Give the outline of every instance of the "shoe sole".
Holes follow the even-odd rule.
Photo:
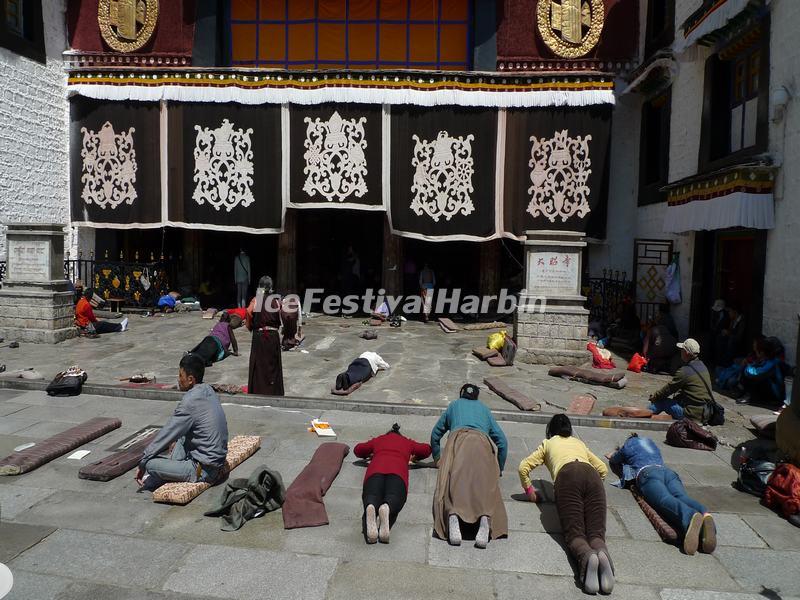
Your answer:
[[[587,560],[587,565],[583,583],[583,590],[586,594],[595,595],[599,592],[600,588],[598,573],[599,561],[597,554],[592,553]]]
[[[374,507],[371,505],[366,508],[366,540],[368,544],[375,544],[378,540],[378,529],[376,519],[375,511]]]
[[[448,521],[448,541],[450,545],[455,546],[461,546],[462,540],[460,529],[455,534],[453,529],[449,527],[449,519]]]
[[[716,528],[712,515],[704,515],[702,525],[702,537],[701,550],[703,553],[710,554],[715,551],[717,543]]]
[[[380,523],[378,527],[378,539],[380,543],[388,544],[390,540],[389,513],[388,508],[384,511],[381,506],[379,510]]]
[[[695,513],[692,518],[684,538],[683,546],[684,552],[688,555],[693,555],[698,551],[700,533],[702,526],[703,517],[699,513]]]
[[[605,551],[600,551],[598,554],[599,570],[599,584],[601,593],[606,594],[611,594],[615,584],[615,580],[612,566],[611,565],[610,559]]]

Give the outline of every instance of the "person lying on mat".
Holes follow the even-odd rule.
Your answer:
[[[94,314],[90,301],[94,295],[94,290],[91,288],[86,288],[76,306],[75,311],[75,323],[82,333],[92,336],[106,333],[126,331],[128,326],[128,319],[124,318],[120,323],[114,323],[98,320]]]
[[[468,383],[461,387],[459,398],[450,403],[433,428],[430,443],[434,460],[439,470],[433,503],[434,531],[437,537],[448,540],[451,545],[460,545],[462,540],[461,523],[479,525],[475,540],[475,547],[486,548],[489,540],[505,536],[508,532],[507,515],[500,491],[499,480],[506,461],[508,446],[506,436],[492,415],[488,407],[478,400],[479,387]],[[442,437],[449,431],[448,439],[443,451],[440,447]]]
[[[145,450],[135,477],[136,482],[145,489],[154,490],[166,482],[207,482],[213,484],[219,480],[226,460],[228,441],[228,430],[226,418],[218,397],[210,385],[203,383],[204,365],[201,357],[189,353],[180,360],[178,378],[178,388],[185,393],[174,413]],[[168,458],[158,456],[174,443],[173,448]]]
[[[366,381],[376,374],[380,370],[389,369],[390,365],[377,353],[368,351],[361,354],[358,358],[351,362],[346,371],[337,375],[335,386],[335,390],[345,390],[357,383]]]
[[[589,594],[610,594],[614,586],[614,574],[605,540],[606,526],[606,497],[602,481],[608,470],[604,462],[591,452],[581,440],[573,436],[571,421],[565,414],[555,414],[547,425],[546,438],[534,452],[519,464],[519,477],[523,488],[531,502],[538,502],[538,497],[530,478],[531,471],[542,464],[546,465],[554,481],[555,500],[558,513],[569,551],[580,567],[580,578],[584,591]]]
[[[385,299],[381,304],[374,309],[370,315],[372,319],[376,319],[382,321],[388,320],[391,315],[391,312],[387,301]]]
[[[699,358],[701,350],[698,342],[691,337],[676,345],[681,351],[681,358],[684,364],[675,374],[672,380],[650,396],[648,408],[655,414],[665,412],[678,421],[685,417],[701,423],[707,423],[711,415],[713,402],[713,397],[711,391],[711,376],[706,366]]]
[[[409,460],[415,461],[427,458],[431,453],[431,445],[417,442],[400,434],[400,427],[396,422],[390,431],[383,435],[358,444],[354,447],[354,453],[358,458],[371,459],[363,483],[362,500],[364,508],[364,532],[367,544],[375,544],[379,539],[381,543],[389,543],[390,530],[407,500],[409,472]]]
[[[181,294],[175,291],[171,291],[168,293],[163,295],[158,299],[157,304],[157,310],[164,312],[173,312],[176,306],[177,301],[181,298]]]
[[[238,356],[238,346],[235,335],[233,330],[242,326],[242,319],[237,315],[232,316],[228,313],[223,311],[219,317],[219,321],[202,341],[189,352],[200,357],[206,367],[211,366],[214,362],[221,361],[229,355]]]
[[[716,547],[716,528],[713,518],[702,504],[688,496],[680,478],[673,470],[665,466],[660,452],[654,441],[646,437],[639,437],[637,433],[632,433],[623,445],[614,452],[606,455],[614,472],[622,475],[618,487],[627,487],[636,486],[640,494],[653,509],[682,536],[682,546],[687,555],[694,555],[698,549],[705,553],[712,553]]]

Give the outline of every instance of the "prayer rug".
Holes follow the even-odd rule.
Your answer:
[[[488,388],[502,398],[511,403],[521,410],[526,411],[537,411],[541,409],[541,404],[535,401],[524,394],[505,383],[502,379],[494,377],[488,377],[483,380]]]
[[[567,414],[578,415],[589,415],[594,407],[596,401],[596,397],[590,394],[582,394],[574,397],[566,411]]]

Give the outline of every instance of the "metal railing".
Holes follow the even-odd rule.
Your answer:
[[[634,292],[634,282],[627,280],[627,273],[603,269],[603,277],[588,278],[588,284],[584,289],[584,293],[587,297],[590,314],[590,320],[606,323],[614,320],[618,315],[620,307],[626,298],[632,300]]]

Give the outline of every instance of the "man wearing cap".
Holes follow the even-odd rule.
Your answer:
[[[690,338],[676,345],[681,349],[681,357],[684,364],[675,374],[670,382],[651,395],[649,409],[655,414],[665,412],[675,419],[689,418],[700,423],[705,422],[710,414],[713,399],[711,395],[711,378],[708,370],[702,361],[698,359],[700,352],[700,344],[695,340]]]

